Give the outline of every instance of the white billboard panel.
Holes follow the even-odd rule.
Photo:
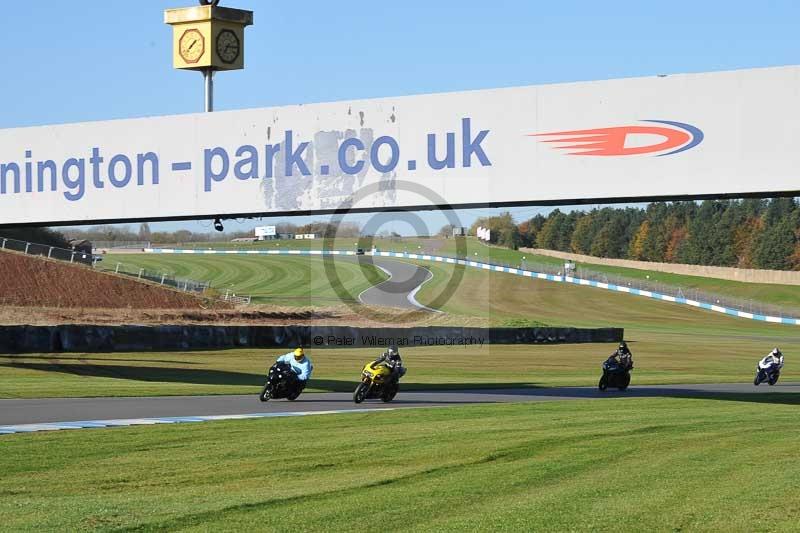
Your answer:
[[[327,212],[346,207],[365,209],[428,206],[433,204],[472,205],[620,200],[644,198],[790,193],[800,190],[800,66],[539,86],[102,122],[0,130],[0,224],[78,222]]]
[[[254,228],[256,238],[257,237],[261,237],[276,236],[276,226],[261,226]]]

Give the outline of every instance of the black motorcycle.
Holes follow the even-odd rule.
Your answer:
[[[610,360],[606,360],[602,365],[603,373],[599,381],[598,387],[600,391],[605,391],[609,386],[624,390],[629,386],[631,377],[630,372],[632,365],[629,367],[622,366]]]
[[[260,394],[259,398],[263,403],[271,399],[279,399],[284,398],[291,401],[296,400],[305,388],[305,384],[299,380],[291,365],[283,362],[276,362],[269,370],[266,382]]]

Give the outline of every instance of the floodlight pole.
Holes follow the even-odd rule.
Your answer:
[[[205,112],[213,112],[213,91],[214,87],[213,82],[213,70],[209,68],[210,69],[203,69],[203,75],[205,84]]]

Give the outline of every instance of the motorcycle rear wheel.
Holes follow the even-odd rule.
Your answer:
[[[354,403],[358,404],[362,403],[365,399],[369,388],[369,385],[365,382],[361,382],[357,387],[354,392],[353,399]]]
[[[621,381],[618,387],[619,390],[622,391],[626,390],[630,383],[630,374],[626,374],[621,378]]]
[[[290,401],[294,401],[295,400],[300,396],[301,392],[302,391],[298,390],[291,393],[291,394],[286,396],[286,399]]]
[[[384,403],[388,403],[392,401],[398,392],[399,387],[396,385],[387,390],[382,396],[381,398]]]

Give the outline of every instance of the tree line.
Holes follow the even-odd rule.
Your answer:
[[[150,242],[152,244],[162,244],[224,242],[237,238],[254,237],[254,230],[194,232],[184,229],[173,231],[152,231],[149,223],[141,223],[138,227],[129,225],[102,225],[85,228],[68,227],[56,229],[37,227],[15,227],[0,229],[0,237],[64,248],[70,248],[69,240],[86,240],[96,243]],[[331,223],[327,222],[313,221],[306,224],[300,225],[285,222],[276,224],[276,233],[281,234],[309,234],[313,233],[326,238],[334,236],[344,238],[358,237],[360,233],[359,225],[352,222]]]
[[[646,261],[781,270],[800,270],[800,206],[794,198],[718,200],[650,203],[646,208],[626,207],[622,208],[608,207],[566,213],[556,209],[546,216],[537,215],[516,225],[510,213],[480,219],[474,223],[469,233],[474,234],[477,226],[490,227],[492,243],[512,248],[533,247],[610,258],[620,258]]]

